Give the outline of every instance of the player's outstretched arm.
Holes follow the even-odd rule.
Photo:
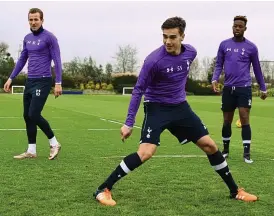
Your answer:
[[[253,65],[254,74],[258,84],[260,87],[261,94],[260,97],[263,100],[265,100],[267,96],[267,91],[263,75],[261,68],[259,59],[258,54],[258,50],[256,46],[255,45],[251,56],[252,67]]]
[[[218,81],[221,73],[223,69],[224,61],[224,60],[223,43],[221,43],[218,50],[216,59],[216,63],[213,74],[212,79],[212,87],[214,91],[215,92],[219,92],[218,85]]]
[[[144,93],[148,86],[152,80],[154,75],[154,70],[155,64],[153,64],[155,63],[148,60],[146,61],[145,61],[139,74],[137,82],[132,92],[132,94],[129,106],[128,111],[127,117],[124,125],[121,129],[121,138],[123,141],[129,137],[132,133],[132,129],[135,123],[135,118],[140,105],[141,100]]]
[[[10,92],[10,87],[13,79],[21,72],[27,61],[28,57],[28,52],[26,46],[25,39],[23,45],[23,49],[22,51],[19,59],[15,66],[15,67],[10,76],[4,85],[4,91],[6,92]]]
[[[62,94],[62,67],[61,58],[60,49],[57,38],[53,35],[50,35],[49,38],[49,45],[50,53],[54,63],[55,71],[55,76],[56,76],[55,81],[55,85],[54,94],[56,98]]]

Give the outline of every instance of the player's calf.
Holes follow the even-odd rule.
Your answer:
[[[237,194],[238,187],[234,181],[234,180],[231,174],[227,163],[221,152],[218,150],[216,144],[208,135],[201,138],[197,141],[197,145],[206,152],[208,158],[210,163],[213,168],[220,176],[226,184],[229,189],[231,194]]]
[[[251,164],[249,163],[253,163],[253,161],[250,157],[250,153],[251,139],[251,129],[249,124],[244,124],[246,125],[242,125],[242,134],[243,146],[244,150],[243,157],[245,162]]]
[[[103,190],[106,188],[109,190],[111,190],[114,184],[129,173],[138,167],[142,165],[142,162],[138,154],[135,152],[125,157],[112,173],[109,176],[98,188],[98,190]]]
[[[223,149],[222,153],[225,158],[227,158],[229,153],[229,151],[230,139],[232,134],[231,127],[231,123],[227,121],[225,121],[223,125],[222,132],[223,148]]]

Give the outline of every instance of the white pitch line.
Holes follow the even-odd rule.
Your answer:
[[[116,121],[103,118],[100,118],[100,120],[101,120],[113,123],[121,125],[124,125],[124,123]],[[141,129],[141,127],[137,126],[132,126],[135,128]]]
[[[111,129],[97,128],[92,128],[90,129],[84,129],[82,130],[95,131],[116,131],[120,129]],[[26,131],[26,129],[19,129],[21,128],[17,129],[13,128],[15,129],[0,129],[0,131]],[[54,130],[63,130],[61,129],[51,129]],[[40,130],[42,129],[37,129]],[[62,129],[65,130],[67,129]]]
[[[101,118],[99,119],[101,120],[116,124],[123,125],[124,123],[117,121],[109,119],[102,118],[98,116],[90,114],[79,112],[80,113],[89,115],[97,117]],[[24,117],[22,116],[23,117],[16,116],[12,117],[14,116],[0,116],[0,119],[20,119]],[[50,118],[63,119],[68,118],[70,117],[52,117]],[[137,126],[132,126],[135,128],[141,129],[141,127]]]
[[[23,115],[22,117],[16,116],[0,116],[0,119],[21,119],[22,118],[23,120]],[[50,118],[62,119],[69,118],[71,117],[52,117]]]
[[[0,129],[0,131],[24,131],[27,129],[19,129],[21,128],[17,129],[13,128],[14,129],[7,129],[3,128],[5,129]],[[59,129],[51,129],[54,130],[61,130]],[[42,129],[38,129],[36,130],[40,130]]]
[[[0,116],[0,119],[13,119],[22,118],[24,117],[19,117],[5,116]]]
[[[75,110],[71,110],[60,108],[61,109],[67,111],[73,112],[86,115],[96,117],[100,119],[101,120],[106,121],[117,124],[123,125],[124,123],[117,121],[109,119],[104,118],[100,116],[96,115],[86,112],[79,111]],[[132,126],[135,128],[141,129],[141,127],[137,126]]]
[[[96,129],[97,128],[93,129],[88,129],[86,130],[93,131],[111,131],[120,130],[118,129],[98,129],[100,128]]]
[[[151,157],[155,158],[205,158],[208,156],[204,155],[156,155]],[[106,159],[111,158],[123,158],[126,156],[109,156],[107,157],[99,157],[102,158]]]

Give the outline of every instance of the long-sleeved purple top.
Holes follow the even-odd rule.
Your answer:
[[[167,53],[164,45],[157,49],[147,56],[145,60],[141,70],[136,84],[133,90],[131,99],[128,110],[127,118],[125,124],[130,127],[133,127],[135,120],[136,115],[139,108],[142,96],[144,95],[144,101],[161,103],[162,104],[178,104],[186,100],[186,95],[185,86],[190,67],[197,54],[196,49],[190,45],[185,44],[181,46],[183,51],[178,55],[171,55]]]
[[[214,73],[211,81],[218,81],[220,75],[224,68],[224,73],[225,77],[224,84],[226,86],[231,86],[240,87],[251,86],[252,82],[250,71],[251,62],[253,67],[253,68],[256,79],[260,87],[260,91],[266,91],[266,88],[263,75],[261,69],[258,54],[258,50],[255,44],[246,39],[241,42],[236,42],[231,38],[221,42],[218,51]]]
[[[61,85],[62,79],[62,68],[59,45],[56,37],[50,32],[45,29],[37,35],[30,33],[25,36],[23,43],[23,49],[21,53],[20,57],[13,71],[10,76],[11,79],[14,79],[21,71],[25,65],[28,59],[28,78],[33,78],[50,77],[52,76],[51,71],[51,64],[52,60],[54,61],[56,77],[55,82]]]

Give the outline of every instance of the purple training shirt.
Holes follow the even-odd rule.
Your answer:
[[[178,104],[186,100],[186,95],[185,86],[190,67],[197,54],[196,49],[190,45],[184,44],[183,47],[183,52],[178,55],[170,55],[166,50],[164,45],[152,52],[145,60],[141,70],[136,84],[134,88],[128,110],[127,118],[125,124],[130,127],[134,125],[137,112],[139,108],[142,96],[144,93],[144,100],[148,102],[155,102],[163,104]]]
[[[260,87],[260,91],[266,91],[266,88],[263,75],[262,73],[258,56],[258,50],[255,44],[246,39],[241,42],[236,42],[231,38],[221,42],[218,52],[217,57],[215,69],[212,79],[212,81],[218,81],[220,75],[223,69],[224,69],[225,78],[224,85],[227,86],[243,87],[247,86],[251,86],[252,82],[250,71],[251,62],[253,67],[253,68],[256,79]]]
[[[51,63],[53,59],[55,67],[56,78],[55,82],[61,84],[62,80],[62,66],[61,62],[60,51],[57,39],[52,33],[44,29],[42,32],[37,35],[30,33],[25,36],[23,43],[23,49],[20,57],[13,71],[10,76],[11,79],[14,79],[21,71],[25,65],[28,59],[28,78],[35,78],[50,77],[52,76],[51,71]]]

